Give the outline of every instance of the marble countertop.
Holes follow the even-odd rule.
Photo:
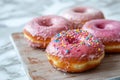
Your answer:
[[[91,6],[99,9],[103,11],[104,14],[106,19],[119,20],[120,22],[120,9],[119,11],[120,4],[120,0],[0,0],[0,80],[28,80],[28,78],[25,74],[25,72],[23,69],[23,67],[10,41],[9,37],[11,33],[16,32],[21,32],[25,24],[34,17],[40,16],[43,15],[51,14],[55,14],[59,15],[60,12],[65,9],[72,6]],[[119,78],[116,78],[116,80],[120,80]]]

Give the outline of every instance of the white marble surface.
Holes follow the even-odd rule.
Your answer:
[[[21,32],[25,24],[34,17],[41,16],[39,15],[55,14],[59,15],[60,12],[65,9],[72,6],[90,6],[95,7],[103,11],[105,15],[106,19],[120,20],[120,0],[0,0],[0,80],[28,80],[28,78],[25,74],[23,68],[23,67],[10,41],[9,36],[11,33],[16,32]]]

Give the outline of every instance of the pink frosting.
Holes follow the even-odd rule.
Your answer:
[[[82,7],[75,7],[65,11],[66,12],[63,12],[61,16],[65,17],[66,18],[72,22],[74,22],[76,26],[73,27],[79,28],[77,27],[82,27],[85,22],[93,19],[103,19],[104,17],[103,13],[99,10],[91,7],[84,7],[80,6]]]
[[[49,15],[47,16],[42,16],[34,19],[27,24],[24,28],[26,30],[30,33],[33,35],[31,36],[42,36],[44,38],[48,38],[49,37],[50,38],[56,34],[57,33],[61,32],[62,30],[66,30],[70,29],[71,25],[71,23],[69,21],[62,17],[53,15]]]
[[[85,30],[86,30],[91,33],[95,36],[102,40],[103,42],[107,42],[116,41],[120,42],[120,21],[109,20],[99,19],[97,20],[93,20],[88,22],[84,25],[82,29]]]
[[[48,46],[47,45],[46,52],[48,53],[62,58],[63,57],[69,57],[81,59],[85,58],[86,59],[87,57],[87,60],[91,60],[95,58],[99,58],[103,53],[104,55],[104,47],[100,40],[98,39],[89,33],[85,31],[77,29],[78,30],[68,30],[67,32],[63,31],[52,38],[52,40]]]

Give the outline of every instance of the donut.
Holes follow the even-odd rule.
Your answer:
[[[62,32],[57,34],[54,36],[49,44],[46,49],[46,55],[50,64],[58,70],[65,72],[75,73],[79,72],[83,72],[88,70],[94,68],[99,65],[104,56],[104,46],[101,41],[97,38],[95,37],[91,34],[86,31],[77,29],[72,29],[74,30],[62,31]]]
[[[111,20],[99,19],[97,20],[92,20],[86,23],[82,28],[82,29],[87,31],[94,35],[94,36],[98,38],[102,41],[105,46],[105,51],[109,53],[114,53],[112,52],[116,53],[120,52],[120,21]]]
[[[62,31],[62,30],[66,30],[70,29],[71,26],[70,25],[71,23],[66,19],[60,16],[50,15],[46,15],[48,16],[42,16],[35,18],[28,23],[24,28],[23,31],[24,35],[27,40],[29,45],[35,48],[46,48],[46,47],[51,40],[51,36],[52,37],[56,34]]]
[[[63,13],[62,11],[60,15],[64,17],[70,21],[72,22],[74,28],[77,29],[75,28],[80,28],[88,21],[95,19],[104,19],[104,15],[103,14],[100,10],[90,7],[77,6],[77,7],[72,8],[64,11]]]

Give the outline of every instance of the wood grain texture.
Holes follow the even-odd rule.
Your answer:
[[[119,52],[118,54],[106,54],[105,58],[104,59],[100,65],[96,68],[82,73],[78,73],[74,74],[70,73],[66,73],[59,71],[58,71],[52,67],[49,63],[45,54],[45,51],[40,49],[35,49],[28,46],[26,40],[25,41],[24,37],[22,33],[13,33],[12,35],[12,39],[14,46],[17,50],[19,54],[22,59],[22,62],[26,65],[24,66],[27,70],[26,73],[29,74],[32,79],[35,80],[103,80],[110,77],[119,76],[120,74],[120,56]],[[27,68],[26,68],[25,66],[27,66]],[[28,70],[28,73],[27,72]]]

